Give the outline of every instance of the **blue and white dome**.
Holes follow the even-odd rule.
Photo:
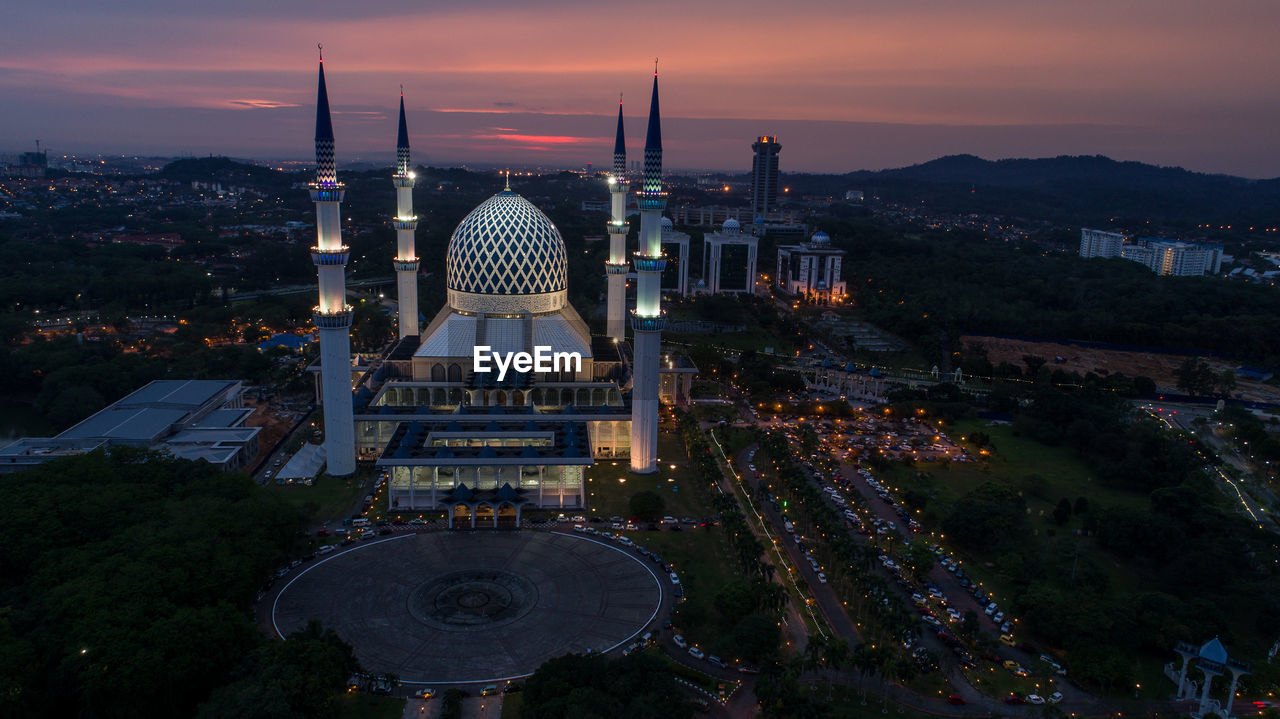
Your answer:
[[[729,218],[722,224],[722,231],[726,234],[736,234],[740,231],[741,227],[740,223],[735,218]]]
[[[567,286],[567,252],[559,231],[547,216],[529,201],[508,189],[486,200],[465,217],[455,230],[448,245],[446,273],[449,302],[454,309],[466,312],[545,312],[557,310],[564,305]]]
[[[669,217],[663,216],[660,221],[661,229],[665,230],[669,230],[674,228],[673,221]]]
[[[819,231],[813,234],[810,241],[814,245],[830,245],[830,238],[827,233]]]

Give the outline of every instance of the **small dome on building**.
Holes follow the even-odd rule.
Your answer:
[[[829,235],[820,231],[813,234],[810,241],[814,245],[830,245],[830,239]]]
[[[674,225],[672,220],[670,218],[663,216],[661,219],[661,228],[665,230],[669,229],[673,229]]]
[[[740,223],[735,218],[729,218],[723,223],[722,228],[723,232],[727,234],[735,234],[740,231],[741,227]]]

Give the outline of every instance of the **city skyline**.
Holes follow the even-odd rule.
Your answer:
[[[629,128],[641,128],[651,60],[658,55],[666,82],[667,150],[674,168],[750,169],[750,142],[761,134],[778,135],[787,148],[783,171],[841,172],[908,165],[948,154],[969,153],[989,158],[1091,154],[1253,177],[1280,176],[1280,133],[1270,121],[1280,104],[1261,68],[1280,60],[1280,51],[1266,37],[1280,16],[1275,6],[1238,2],[1208,8],[1192,3],[1137,3],[1115,8],[1099,1],[1046,7],[994,0],[957,7],[919,3],[889,7],[808,0],[779,11],[767,3],[678,5],[658,1],[642,14],[568,0],[533,7],[497,0],[441,9],[390,1],[377,10],[325,4],[256,6],[241,1],[183,10],[139,0],[111,6],[23,7],[10,11],[25,33],[0,48],[0,149],[30,150],[38,138],[56,154],[91,152],[305,159],[315,43],[325,43],[340,162],[392,162],[399,85],[416,120],[411,138],[420,162],[606,167],[610,157],[615,97],[623,91]],[[633,131],[627,142],[636,149],[643,139]]]

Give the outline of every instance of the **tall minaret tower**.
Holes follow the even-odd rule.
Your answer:
[[[634,336],[631,447],[631,472],[647,474],[657,471],[656,453],[658,430],[659,353],[665,317],[660,308],[660,278],[665,265],[661,252],[661,216],[666,204],[666,194],[662,189],[662,151],[656,61],[650,111],[644,151],[644,175],[639,197],[641,216],[638,251],[633,261],[638,278],[637,303],[632,319]]]
[[[309,191],[316,207],[317,229],[317,245],[312,248],[312,256],[318,272],[319,302],[312,317],[319,332],[321,363],[321,382],[325,436],[324,445],[329,473],[338,476],[351,475],[356,469],[355,456],[350,341],[350,330],[353,312],[345,300],[345,268],[348,261],[348,248],[342,244],[340,229],[340,205],[345,192],[343,185],[337,181],[334,151],[334,139],[322,61],[320,57],[315,139],[316,157],[316,178]]]
[[[626,218],[626,197],[628,189],[626,174],[626,152],[621,97],[620,99],[612,171],[608,179],[611,196],[611,220],[608,226],[610,241],[609,258],[606,264],[608,286],[607,305],[607,334],[616,341],[623,341],[625,334],[626,277],[629,268],[626,258],[626,237],[628,230]]]
[[[397,234],[397,254],[393,263],[397,278],[398,318],[400,338],[419,335],[418,321],[417,280],[419,261],[416,255],[414,235],[418,219],[413,215],[412,200],[412,190],[415,184],[415,175],[410,168],[410,154],[403,92],[401,90],[397,147],[397,167],[392,180],[397,192],[397,214],[393,221]]]

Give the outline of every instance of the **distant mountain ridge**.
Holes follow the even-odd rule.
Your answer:
[[[908,167],[879,171],[863,171],[848,173],[850,177],[881,175],[942,182],[974,182],[995,186],[1021,186],[1074,179],[1106,180],[1114,182],[1159,184],[1171,187],[1183,186],[1189,183],[1209,182],[1238,187],[1279,182],[1280,179],[1255,180],[1222,174],[1199,173],[1174,166],[1162,166],[1133,161],[1118,161],[1102,155],[1084,156],[1063,155],[1050,158],[1015,158],[988,160],[969,154],[947,155]]]
[[[1178,225],[1210,223],[1280,226],[1280,178],[1256,180],[1226,175],[1198,173],[1178,167],[1165,167],[1132,161],[1117,161],[1104,156],[1060,156],[1051,158],[987,160],[970,154],[946,156],[908,167],[878,171],[856,171],[839,177],[845,183],[894,202],[924,202],[935,209],[1006,214],[1079,224],[1117,224],[1137,230],[1136,224],[1167,223]]]

